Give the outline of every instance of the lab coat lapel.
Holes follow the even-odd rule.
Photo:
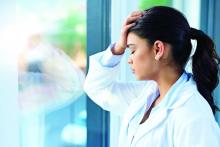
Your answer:
[[[134,144],[135,145],[137,141],[147,134],[153,129],[159,125],[164,122],[167,117],[168,113],[168,110],[166,109],[160,109],[160,111],[159,109],[157,113],[156,111],[157,114],[151,117],[149,117],[147,121],[141,125],[138,131],[135,136],[132,144]]]
[[[140,109],[144,107],[143,106],[147,103],[152,103],[155,98],[156,93],[158,90],[157,86],[154,84],[156,83],[152,83],[152,85],[147,85],[151,88],[148,88],[146,92],[145,90],[140,94],[139,98],[138,98],[133,102],[129,108],[127,115],[125,116],[124,123],[125,123],[124,126],[126,123],[126,128],[128,127],[129,123],[131,120]]]
[[[124,147],[126,143],[127,144],[129,143],[128,140],[128,127],[129,123],[131,120],[140,109],[149,101],[153,101],[153,97],[155,97],[155,95],[158,90],[157,85],[156,87],[155,83],[152,83],[152,85],[148,86],[147,91],[148,92],[144,91],[140,94],[139,98],[136,99],[130,106],[128,110],[128,111],[124,117],[123,121],[122,121],[120,133],[119,140],[120,140],[119,145],[119,147]],[[144,89],[146,89],[145,87]]]

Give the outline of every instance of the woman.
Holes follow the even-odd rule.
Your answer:
[[[218,66],[220,60],[214,49],[214,43],[208,36],[201,31],[190,27],[184,16],[179,12],[172,8],[161,6],[157,6],[141,12],[133,12],[127,19],[123,25],[119,41],[115,44],[111,45],[106,51],[96,54],[90,57],[90,67],[85,84],[85,91],[93,101],[106,110],[122,115],[123,117],[119,140],[119,147],[125,147],[129,146],[136,147],[220,147],[220,130],[213,115],[215,107],[213,99],[212,93],[218,83]],[[120,60],[127,46],[131,51],[128,61],[137,79],[142,82],[130,83],[121,83],[116,81],[116,74],[119,72]],[[190,57],[192,53],[192,74],[187,73],[184,69],[187,62]],[[194,55],[192,50],[191,39],[197,40],[197,45]]]

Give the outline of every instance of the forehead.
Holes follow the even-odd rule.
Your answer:
[[[142,45],[148,46],[147,41],[147,39],[142,38],[135,34],[136,33],[131,32],[128,34],[127,41],[127,45],[129,46],[133,46],[131,45],[136,46],[141,46],[139,45],[144,46]]]

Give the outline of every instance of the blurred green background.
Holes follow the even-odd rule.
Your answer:
[[[139,7],[140,10],[144,10],[149,8],[149,7],[161,5],[166,6],[171,6],[172,2],[172,0],[140,0]]]

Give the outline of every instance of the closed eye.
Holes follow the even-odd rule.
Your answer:
[[[134,54],[135,51],[131,51],[131,54]]]

